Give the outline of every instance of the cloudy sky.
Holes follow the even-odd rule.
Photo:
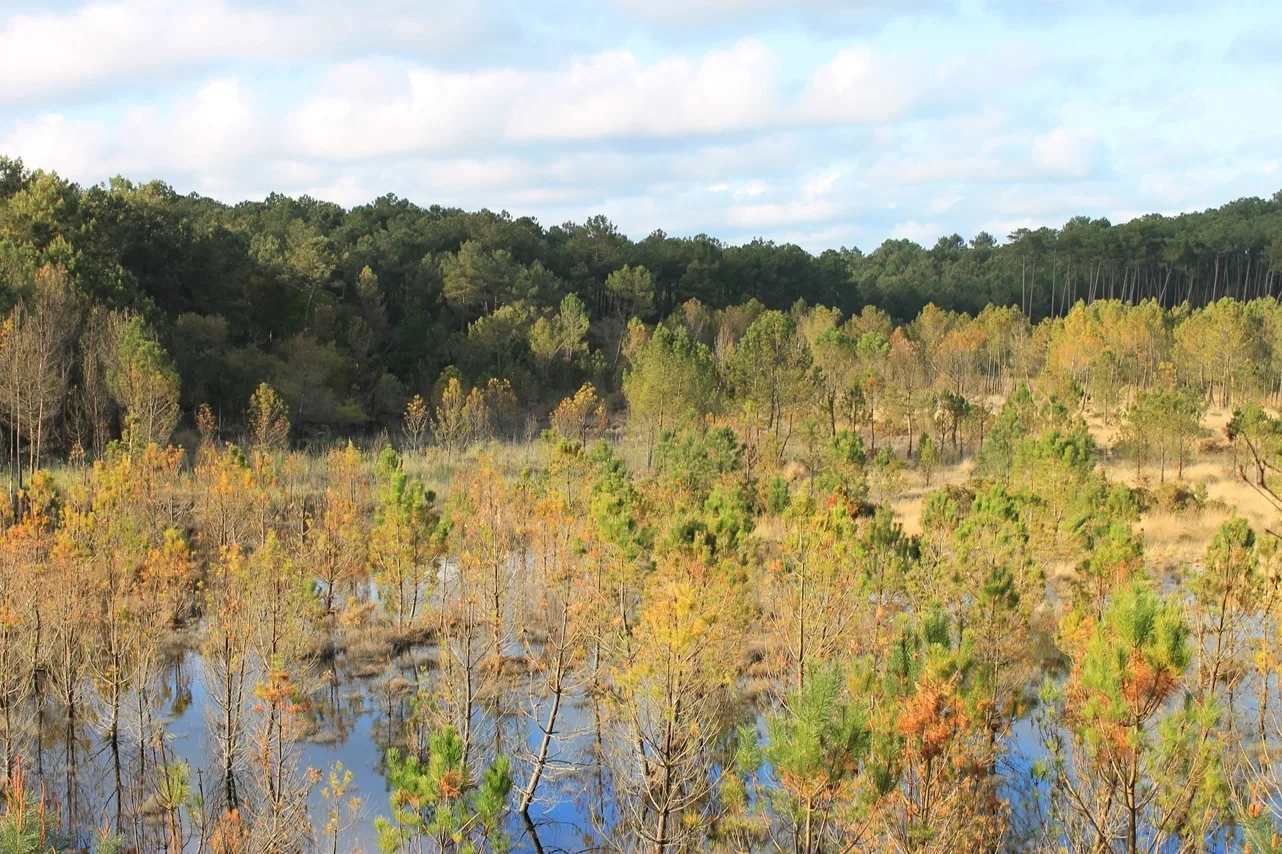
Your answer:
[[[236,201],[278,191],[354,205],[390,191],[418,202],[503,209],[550,224],[603,212],[634,238],[660,227],[672,234],[707,233],[735,242],[760,236],[819,249],[846,245],[870,249],[886,237],[908,237],[929,245],[940,233],[1008,232],[1022,225],[1058,224],[1079,212],[1122,220],[1150,211],[1179,212],[1282,189],[1282,51],[1282,2],[1267,0],[465,0],[280,0],[252,3],[235,0],[1,0],[0,5],[0,151],[89,185],[119,174]]]

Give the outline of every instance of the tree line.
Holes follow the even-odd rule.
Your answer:
[[[47,268],[66,276],[79,309],[59,321],[52,349],[74,351],[65,384],[83,391],[101,383],[85,365],[84,332],[93,340],[108,314],[140,319],[181,378],[179,403],[188,427],[202,402],[228,421],[236,419],[260,382],[269,382],[286,398],[296,435],[362,432],[392,424],[413,395],[438,396],[452,368],[468,388],[506,380],[525,409],[546,409],[587,380],[604,394],[619,390],[629,320],[656,323],[684,310],[691,299],[717,313],[748,304],[785,312],[798,303],[829,306],[850,317],[869,305],[905,325],[928,307],[976,316],[988,306],[1016,308],[1033,323],[1067,316],[1079,302],[1152,300],[1164,310],[1275,296],[1282,255],[1282,199],[1243,199],[1206,212],[1170,217],[1153,215],[1115,226],[1103,219],[1075,218],[1060,228],[1020,229],[1000,242],[991,235],[943,237],[929,250],[907,240],[888,240],[869,254],[846,248],[816,254],[762,240],[732,246],[705,235],[679,239],[659,232],[631,241],[604,217],[546,227],[531,218],[414,204],[390,195],[350,210],[313,199],[278,196],[231,206],[195,195],[181,196],[162,183],[135,184],[120,178],[88,189],[0,157],[0,311],[36,299],[37,280]],[[60,447],[89,446],[85,425],[72,429],[69,400],[54,406],[53,436]]]
[[[844,431],[885,461],[957,459],[981,446],[997,424],[997,406],[1019,384],[1037,387],[1077,412],[1093,411],[1122,431],[1121,449],[1132,455],[1139,471],[1152,462],[1163,482],[1169,470],[1180,476],[1207,407],[1273,406],[1282,398],[1282,310],[1272,297],[1165,309],[1157,301],[1081,300],[1063,315],[1033,323],[1016,308],[988,306],[974,316],[929,305],[903,325],[873,305],[849,317],[837,309],[798,302],[784,312],[756,301],[715,309],[692,298],[666,319],[651,325],[623,312],[615,316],[619,336],[609,353],[592,346],[592,321],[581,298],[568,293],[554,312],[536,319],[523,334],[524,356],[510,347],[488,355],[485,366],[448,364],[424,392],[390,391],[382,424],[399,446],[417,450],[432,443],[453,455],[490,438],[533,438],[549,424],[580,441],[617,432],[624,416],[629,436],[645,444],[649,461],[660,436],[690,416],[737,419],[750,464],[814,452]],[[304,333],[287,344],[291,368],[259,364],[264,378],[247,387],[244,402],[219,401],[199,372],[221,369],[215,351],[201,354],[194,391],[182,369],[190,338],[165,349],[163,335],[140,314],[94,304],[80,292],[71,273],[61,266],[44,265],[9,312],[0,331],[0,423],[5,429],[11,503],[50,454],[93,460],[117,442],[136,449],[175,441],[192,449],[203,438],[220,435],[254,444],[320,439],[336,411],[361,418],[357,404],[340,402],[326,375],[343,370],[337,350]],[[468,339],[480,336],[510,305],[470,324]],[[617,290],[619,279],[636,279],[636,269],[625,267],[606,278]],[[564,388],[560,403],[541,403],[542,393]]]

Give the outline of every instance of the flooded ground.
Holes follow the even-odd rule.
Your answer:
[[[416,693],[415,682],[428,676],[436,651],[431,644],[408,651],[377,675],[353,675],[340,665],[317,679],[322,686],[307,705],[307,733],[300,741],[294,759],[300,769],[312,769],[326,776],[339,766],[353,775],[344,800],[357,796],[362,802],[355,815],[345,810],[337,834],[311,840],[317,851],[377,852],[374,817],[390,814],[384,757],[388,746],[396,744]],[[603,772],[593,757],[593,707],[582,692],[562,706],[550,763],[527,821],[513,814],[505,828],[516,851],[571,851],[595,848],[600,838],[585,797]],[[102,709],[94,706],[69,730],[65,716],[52,702],[35,714],[41,748],[32,751],[32,773],[49,798],[79,819],[67,822],[67,837],[89,846],[95,829],[115,810],[115,762]],[[212,722],[219,710],[210,694],[203,660],[197,652],[183,649],[168,663],[159,682],[153,727],[162,727],[169,761],[187,763],[192,790],[209,800],[219,781]],[[537,747],[541,736],[533,716],[547,717],[544,704],[515,689],[511,699],[524,707],[513,706],[500,718],[480,714],[476,730],[487,742],[479,752],[486,759],[500,752],[513,758],[515,785],[524,785],[528,772],[525,760]],[[332,804],[325,796],[327,779],[320,780],[306,798],[312,826],[323,833]],[[120,750],[126,770],[139,764],[136,713],[121,737]],[[194,828],[188,828],[188,850],[198,850]]]

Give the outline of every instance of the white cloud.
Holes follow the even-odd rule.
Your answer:
[[[932,246],[943,232],[936,223],[921,223],[914,220],[905,222],[898,223],[891,229],[890,237],[894,239],[907,239],[927,247]]]
[[[811,27],[862,22],[878,14],[907,13],[932,8],[945,8],[955,5],[955,0],[611,0],[611,4],[635,18],[653,24],[669,27],[709,24],[723,27],[735,21],[770,15],[797,19]]]
[[[300,156],[341,160],[361,159],[421,151],[442,151],[500,137],[503,115],[521,94],[528,78],[511,69],[491,69],[474,72],[446,72],[389,62],[371,61],[342,64],[329,74],[323,92],[307,99],[284,118],[284,146]]]
[[[1047,184],[1039,186],[1037,192],[1029,192],[1025,186],[1003,186],[984,196],[969,213],[975,219],[984,217],[984,229],[1002,238],[1016,229],[1023,227],[1059,226],[1075,215],[1103,216],[1117,222],[1119,216],[1133,209],[1136,199],[1143,195],[1135,191],[1128,191],[1124,196],[1109,188],[1075,182],[1067,184]]]
[[[34,168],[53,170],[68,176],[98,175],[101,180],[109,170],[103,170],[102,152],[110,136],[108,130],[97,122],[69,118],[58,114],[46,114],[35,119],[15,124],[9,132],[0,137],[0,150],[11,156],[21,157]]]
[[[835,217],[842,209],[832,201],[816,200],[739,206],[731,207],[727,213],[727,219],[733,225],[750,228],[770,228],[783,225],[818,222]]]
[[[71,139],[53,139],[71,126],[56,113],[19,121],[9,135],[11,151],[79,173],[93,162],[106,169],[153,171],[162,167],[209,171],[252,155],[275,161],[361,162],[395,157],[473,153],[491,155],[552,143],[585,144],[627,139],[682,140],[739,133],[736,144],[686,148],[668,160],[674,178],[736,177],[770,168],[785,170],[798,153],[793,127],[886,121],[910,108],[912,98],[892,73],[894,65],[863,47],[844,51],[815,71],[798,99],[783,98],[780,55],[761,42],[746,38],[726,48],[646,60],[629,51],[608,51],[585,55],[559,68],[482,67],[455,71],[402,59],[362,59],[333,65],[309,94],[256,93],[245,80],[220,77],[172,106],[149,104],[123,108],[120,118],[78,128]],[[52,28],[68,27],[67,38],[55,40],[61,69],[44,82],[47,88],[67,87],[98,70],[104,77],[156,69],[168,62],[257,55],[271,48],[289,56],[298,34],[281,32],[287,13],[246,11],[219,0],[194,0],[190,6],[170,7],[167,0],[125,0],[64,15],[47,14],[9,19],[0,40],[51,38]],[[114,21],[107,47],[93,48],[74,61],[68,54],[101,21]],[[40,64],[34,60],[20,75],[0,79],[0,101],[15,96]],[[14,60],[0,52],[0,69]],[[257,103],[271,97],[270,110]]]
[[[1035,162],[1053,176],[1079,179],[1089,177],[1098,169],[1102,159],[1102,150],[1094,134],[1088,131],[1059,127],[1034,139],[1033,148]]]
[[[186,4],[161,0],[126,0],[114,3],[93,3],[67,14],[52,12],[11,17],[0,31],[0,102],[34,98],[73,88],[156,71],[179,64],[196,63],[216,57],[235,58],[264,52],[275,29],[271,15],[260,12],[233,9],[218,0],[192,0]]]
[[[949,211],[962,201],[962,196],[958,195],[950,195],[933,198],[927,207],[932,214],[942,214]]]
[[[821,123],[843,122],[862,123],[880,123],[902,116],[911,109],[917,97],[913,76],[905,65],[879,54],[866,44],[843,50],[814,72],[801,97],[798,107],[800,116],[805,120]]]
[[[118,142],[125,150],[122,155],[146,163],[167,165],[187,171],[210,171],[238,161],[257,152],[263,141],[263,122],[245,83],[236,79],[218,79],[202,87],[191,98],[180,101],[168,115],[149,109],[132,112],[120,128]]]
[[[558,71],[526,71],[503,67],[465,72],[443,71],[395,62],[357,62],[344,64],[330,73],[322,92],[303,101],[285,120],[287,146],[301,156],[336,159],[370,158],[420,151],[446,151],[479,144],[598,140],[625,137],[681,137],[749,129],[770,124],[777,111],[777,56],[759,42],[744,41],[726,50],[710,50],[695,62],[679,57],[644,63],[630,52],[616,51],[590,55]]]
[[[1008,236],[1020,229],[1026,229],[1033,230],[1045,224],[1044,222],[1028,217],[1018,217],[1016,218],[1001,218],[989,220],[983,224],[981,230],[988,232],[1001,241],[1007,240]]]
[[[401,0],[373,0],[369,3],[349,4],[334,0],[319,0],[301,5],[300,11],[235,3],[224,0],[117,0],[90,3],[68,12],[48,11],[13,15],[0,23],[0,103],[36,99],[84,88],[98,88],[117,81],[148,78],[168,82],[158,75],[178,69],[243,60],[286,62],[344,54],[372,48],[436,52],[455,50],[485,30],[487,22],[479,4],[431,2],[425,9]]]
[[[800,246],[810,252],[818,254],[827,249],[853,245],[858,229],[847,223],[839,223],[812,229],[784,230],[775,239],[781,243],[792,243]]]
[[[885,156],[869,169],[870,176],[877,181],[894,185],[932,184],[1000,180],[1004,176],[1014,179],[1010,161],[996,151],[970,152],[937,147],[923,152],[899,150]]]
[[[364,185],[358,177],[351,175],[345,175],[330,183],[310,186],[302,192],[313,198],[320,199],[348,207],[366,203],[378,195],[378,191]]]
[[[1220,48],[1191,53],[1173,67],[1168,53],[1129,52],[1128,13],[1085,18],[1065,6],[1063,33],[1011,27],[971,2],[954,18],[900,15],[907,8],[957,6],[950,0],[614,0],[614,10],[575,0],[555,11],[511,0],[448,4],[441,0],[264,0],[16,0],[0,2],[0,151],[89,184],[117,172],[141,180],[156,177],[230,201],[277,190],[354,204],[390,190],[419,202],[496,207],[554,222],[604,211],[628,230],[798,239],[809,246],[877,242],[892,232],[930,244],[942,232],[974,233],[976,225],[1055,224],[1076,213],[1114,216],[1147,209],[1182,210],[1277,189],[1279,123],[1266,114],[1247,125],[1232,120],[1248,105],[1268,102],[1268,76],[1244,63],[1223,63]],[[1233,39],[1213,32],[1224,18],[1208,10],[1200,19],[1162,19],[1162,41],[1226,45]],[[1282,12],[1255,0],[1261,21],[1282,23]],[[887,27],[841,28],[848,21],[891,22]],[[495,39],[511,49],[495,64]]]
[[[517,102],[506,131],[514,140],[595,139],[623,136],[670,136],[717,133],[761,126],[770,122],[776,108],[779,59],[773,51],[755,40],[744,40],[726,50],[710,50],[695,62],[677,56],[646,64],[629,52],[607,52],[576,61],[566,70],[535,79],[527,94]]]
[[[967,142],[972,144],[979,143],[1007,132],[1011,121],[1011,116],[1008,110],[998,109],[985,105],[981,112],[944,118],[941,122],[941,128],[950,140]]]
[[[821,5],[817,3],[794,0],[612,0],[613,5],[632,12],[668,17],[680,14],[711,14],[720,15],[744,13],[792,7]],[[833,1],[826,5],[839,5]]]
[[[806,197],[811,199],[825,195],[830,192],[843,175],[842,171],[833,169],[811,177],[805,182],[804,191]]]
[[[792,173],[795,163],[825,155],[802,144],[794,133],[773,132],[765,135],[754,136],[746,135],[732,143],[712,142],[698,145],[693,150],[685,149],[679,150],[666,160],[665,169],[674,178],[716,182],[736,178],[735,187],[742,186],[745,176],[751,176],[750,180],[764,180],[764,176]]]
[[[748,38],[726,49],[712,49],[693,59],[674,55],[647,63],[629,51],[608,51],[578,58],[562,69],[483,68],[475,71],[445,71],[404,62],[366,61],[344,63],[330,72],[319,91],[291,110],[284,122],[288,149],[299,156],[334,159],[371,158],[418,152],[442,152],[480,145],[517,145],[553,142],[586,142],[631,138],[673,139],[747,132],[763,133],[803,125],[834,126],[885,122],[904,115],[915,102],[908,81],[895,73],[896,64],[861,48],[844,51],[815,71],[799,98],[789,104],[782,98],[779,55],[760,42]]]
[[[979,136],[949,134],[944,128],[957,124],[951,120],[928,126],[927,134],[909,137],[892,146],[868,168],[867,174],[875,180],[896,185],[954,185],[966,183],[986,183],[1003,184],[1084,180],[1098,176],[1104,167],[1108,148],[1091,132],[1057,128],[1039,135],[1016,131]],[[949,186],[948,197],[956,187]]]
[[[292,187],[313,185],[324,180],[328,172],[326,168],[318,164],[287,159],[279,159],[269,162],[268,167],[271,176],[278,186]]]
[[[10,134],[0,137],[0,150],[23,157],[34,166],[53,169],[75,178],[97,180],[118,172],[133,177],[176,172],[209,176],[230,169],[261,152],[266,142],[264,117],[244,82],[233,78],[215,80],[166,109],[150,106],[129,109],[115,124],[70,118],[60,114],[48,114],[16,123]]]

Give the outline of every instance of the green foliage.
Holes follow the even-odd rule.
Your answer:
[[[779,437],[783,428],[784,411],[805,396],[812,357],[792,318],[778,311],[767,311],[754,320],[734,349],[730,364],[732,383],[740,399],[763,429]]]
[[[623,376],[623,389],[628,401],[631,419],[654,440],[664,431],[670,429],[691,412],[700,417],[713,409],[717,377],[712,355],[706,345],[691,339],[685,327],[660,326],[629,350],[629,366]],[[634,333],[641,334],[641,330],[633,329]]]
[[[389,750],[386,761],[392,818],[378,817],[375,824],[380,849],[390,854],[421,837],[433,839],[441,846],[466,840],[475,843],[483,840],[491,851],[507,850],[509,843],[500,828],[502,818],[507,813],[512,785],[509,760],[501,756],[483,772],[479,784],[472,779],[467,763],[464,742],[453,729],[445,728],[431,734],[425,763],[413,755],[402,756],[396,749]]]
[[[589,320],[584,303],[576,294],[568,294],[561,301],[558,312],[550,317],[540,317],[529,327],[528,342],[538,367],[542,370],[563,373],[566,367],[587,355],[588,347],[586,338],[589,327]]]
[[[592,488],[589,511],[594,524],[604,538],[630,560],[638,557],[653,539],[653,532],[642,523],[641,495],[627,470],[618,459],[614,457],[605,443],[601,442],[592,450],[591,459],[596,469],[596,476]]]
[[[1175,464],[1178,476],[1183,477],[1183,466],[1192,442],[1202,431],[1201,422],[1205,412],[1205,403],[1185,390],[1161,388],[1140,396],[1128,411],[1123,427],[1122,445],[1135,460],[1137,469],[1155,458],[1159,466],[1160,478],[1164,482],[1168,466]]]
[[[1026,420],[1032,410],[1032,399],[1027,386],[1020,386],[1002,407],[990,428],[983,447],[978,454],[978,470],[982,476],[1007,479],[1014,464],[1018,445],[1028,433],[1029,427]]]
[[[368,543],[368,560],[386,610],[398,626],[412,622],[417,615],[422,596],[421,587],[435,569],[434,561],[446,534],[433,507],[435,495],[424,487],[420,479],[407,475],[395,450],[389,446],[381,452],[376,469],[380,482],[374,520]]]
[[[936,420],[939,425],[943,435],[948,436],[954,448],[958,447],[959,441],[959,431],[963,422],[972,412],[974,405],[962,395],[950,389],[945,389],[940,394],[937,401]]]
[[[1018,606],[1023,577],[1031,571],[1029,555],[1025,551],[1029,538],[1018,504],[1001,484],[995,484],[988,491],[976,494],[969,513],[957,527],[954,537],[957,564],[960,570],[979,573],[978,602],[983,609],[1000,608],[1012,609]]]
[[[1277,199],[1242,199],[1215,210],[1176,218],[1149,215],[1120,224],[1078,217],[1058,228],[1019,229],[1002,242],[983,233],[968,243],[952,236],[928,248],[906,240],[813,255],[791,244],[760,241],[731,246],[706,235],[682,239],[659,232],[632,242],[604,217],[549,227],[507,214],[419,205],[389,196],[350,208],[279,194],[234,206],[178,193],[162,183],[117,179],[104,186],[83,187],[7,159],[0,174],[0,307],[7,307],[40,267],[56,262],[69,271],[79,291],[100,306],[130,310],[161,330],[181,363],[187,403],[235,413],[258,382],[271,381],[297,409],[318,385],[296,396],[289,375],[306,373],[307,361],[287,352],[302,333],[316,341],[309,353],[327,359],[325,383],[337,399],[295,420],[318,430],[359,423],[378,414],[373,392],[387,370],[409,391],[421,390],[466,347],[485,350],[495,329],[466,345],[466,325],[510,305],[529,311],[529,323],[505,326],[505,354],[472,355],[480,367],[511,358],[509,346],[519,337],[527,377],[509,376],[519,396],[547,399],[588,379],[605,391],[601,376],[561,376],[567,365],[585,360],[584,341],[603,348],[601,365],[617,366],[619,325],[629,318],[662,319],[694,300],[707,316],[686,328],[709,347],[724,328],[728,345],[764,313],[787,311],[799,301],[863,316],[829,326],[808,341],[833,400],[861,398],[867,430],[874,430],[882,392],[903,379],[892,320],[906,323],[930,306],[943,315],[968,311],[985,333],[981,354],[993,364],[1011,365],[1016,352],[1035,369],[1044,361],[1108,411],[1116,406],[1126,385],[1152,385],[1159,358],[1170,356],[1190,385],[1239,406],[1268,383],[1272,310],[1246,301],[1268,293],[1280,211]],[[1032,330],[1003,312],[1016,304],[1032,321],[1053,316],[1075,341],[1068,354],[1022,349]],[[948,344],[931,340],[923,351],[947,369],[965,335]],[[1133,318],[1097,296],[1120,290],[1137,305]],[[921,323],[912,336],[958,331]],[[1088,333],[1104,326],[1118,331],[1098,342]],[[1220,299],[1227,281],[1243,302]],[[1162,316],[1185,298],[1194,309]],[[732,383],[756,387],[756,380],[739,372]],[[746,348],[759,350],[761,335],[752,334]],[[204,341],[189,348],[192,330]]]
[[[1019,471],[1021,484],[1032,484],[1043,474],[1049,474],[1058,482],[1083,482],[1090,474],[1094,465],[1095,444],[1083,424],[1069,431],[1053,428],[1030,440],[1019,443],[1015,449],[1014,464]]]
[[[1083,645],[1069,645],[1075,657],[1067,686],[1060,687],[1048,681],[1041,692],[1044,705],[1039,717],[1048,755],[1035,771],[1057,795],[1051,802],[1061,826],[1089,845],[1111,835],[1128,840],[1152,839],[1178,833],[1203,842],[1200,834],[1225,811],[1228,793],[1222,745],[1213,736],[1224,714],[1213,697],[1186,692],[1186,679],[1195,652],[1179,601],[1156,594],[1147,581],[1139,577],[1117,589],[1100,618],[1066,617],[1065,631],[1087,628]]]
[[[14,812],[0,813],[0,850],[8,854],[55,854],[59,849],[49,841],[48,830],[33,821],[19,822]]]
[[[115,400],[126,413],[126,422],[132,445],[142,448],[150,444],[162,445],[167,443],[179,418],[179,376],[168,355],[153,332],[145,325],[141,318],[135,317],[121,328],[115,347],[115,357],[106,377]]]
[[[869,467],[870,477],[870,490],[873,494],[873,500],[878,502],[885,501],[898,492],[902,484],[901,473],[904,467],[904,463],[892,450],[885,448],[878,452],[873,458]]]
[[[151,639],[131,628],[157,596],[135,594],[177,550],[185,593],[154,624],[196,620],[244,640],[296,620],[308,662],[368,630],[370,646],[474,627],[435,599],[438,564],[475,509],[460,498],[442,521],[432,495],[391,448],[324,483],[307,458],[215,449],[215,412],[232,422],[245,405],[249,449],[385,427],[410,399],[405,433],[417,451],[429,423],[441,450],[414,459],[438,480],[457,467],[467,483],[469,444],[542,428],[539,418],[565,393],[540,463],[506,457],[493,476],[515,482],[488,566],[494,586],[485,659],[459,664],[486,703],[509,672],[561,680],[603,704],[601,748],[627,752],[612,773],[621,840],[641,837],[663,788],[677,832],[657,847],[944,848],[947,829],[1002,824],[1012,781],[1001,756],[1049,657],[1064,664],[1042,694],[1048,752],[1035,777],[1056,789],[1042,845],[1095,851],[1121,846],[1129,823],[1149,849],[1209,847],[1199,828],[1225,828],[1228,793],[1246,801],[1246,773],[1219,754],[1224,738],[1259,739],[1243,755],[1268,755],[1277,733],[1240,720],[1251,689],[1276,681],[1276,541],[1230,516],[1199,560],[1164,578],[1177,592],[1161,595],[1145,567],[1140,510],[1210,508],[1207,486],[1110,487],[1084,418],[1122,419],[1119,450],[1178,479],[1210,402],[1236,407],[1222,455],[1257,494],[1282,506],[1282,421],[1272,415],[1282,363],[1282,311],[1274,298],[1282,195],[1177,218],[1151,217],[1116,226],[1097,219],[922,247],[905,240],[814,256],[795,246],[654,235],[634,243],[603,217],[546,228],[531,219],[416,205],[390,196],[352,209],[283,195],[235,207],[121,180],[87,189],[0,157],[0,400],[12,459],[30,470],[1,511],[0,699],[17,720],[42,707],[41,692],[119,679],[121,645]],[[457,733],[437,729],[422,754],[387,756],[392,814],[378,822],[381,847],[502,848],[513,770],[505,757],[473,769]],[[314,569],[331,521],[353,544],[346,581],[366,599],[318,616]],[[929,488],[945,455],[979,477],[925,496],[919,537],[906,535],[892,508],[910,505],[899,478],[913,454]],[[203,408],[197,470],[145,448],[173,434],[182,407]],[[185,764],[149,761],[158,807],[196,809]],[[17,827],[14,812],[39,806],[25,797],[0,811],[0,847],[44,851],[61,843]],[[983,845],[954,836],[950,851],[1022,846],[1021,828],[999,827]],[[736,726],[758,680],[770,738]],[[250,603],[214,614],[234,563]],[[50,475],[37,458],[49,436],[78,463]],[[514,621],[561,603],[570,629]],[[722,809],[738,811],[751,844],[723,836]],[[846,837],[843,821],[879,821],[876,839]],[[260,588],[249,583],[280,572],[269,621]],[[1258,813],[1242,818],[1245,839],[1274,833]],[[67,311],[41,313],[54,279]],[[618,679],[646,668],[646,697]],[[640,449],[651,455],[635,476],[622,461]],[[539,660],[564,639],[560,671]],[[636,709],[672,693],[650,722]],[[140,510],[117,519],[127,489]],[[289,684],[275,699],[294,703],[304,692]],[[659,772],[679,766],[685,778],[670,786]],[[994,416],[987,402],[1014,388]],[[527,656],[507,652],[518,631]]]
[[[803,687],[785,698],[785,711],[767,719],[768,744],[762,752],[779,784],[773,794],[774,808],[802,852],[825,850],[827,845],[841,836],[839,823],[830,822],[830,813],[839,797],[849,795],[851,782],[863,772],[863,764],[871,749],[872,731],[856,703],[845,697],[843,674],[836,669],[819,669],[809,674]]]
[[[287,445],[290,426],[288,418],[288,410],[284,402],[272,387],[266,383],[261,383],[251,397],[246,412],[246,422],[251,448],[265,450],[279,450]]]
[[[881,682],[881,690],[887,698],[900,700],[913,696],[923,680],[955,680],[962,684],[973,671],[974,663],[970,647],[964,638],[959,642],[956,638],[956,625],[941,607],[936,606],[924,611],[917,626],[905,626],[891,645]]]
[[[1241,823],[1244,848],[1254,854],[1282,854],[1282,830],[1273,818],[1257,810],[1256,814],[1244,813],[1239,820]]]
[[[1258,569],[1258,554],[1256,550],[1256,535],[1244,518],[1235,515],[1223,523],[1207,548],[1205,564],[1213,570],[1213,574],[1236,581],[1250,579]],[[1194,586],[1194,594],[1202,594],[1198,587]],[[1208,598],[1216,598],[1212,591]]]
[[[686,422],[678,431],[662,433],[654,452],[654,465],[656,473],[670,481],[673,485],[699,500],[707,496],[715,483],[727,475],[742,471],[742,451],[733,430],[723,427],[708,428],[700,422]]]
[[[769,480],[766,487],[765,506],[768,512],[775,514],[781,514],[788,508],[791,498],[787,482],[780,476],[776,475]]]
[[[826,452],[819,462],[819,471],[814,478],[815,487],[819,494],[829,494],[840,492],[852,501],[861,502],[868,496],[868,486],[866,472],[867,457],[865,453],[862,437],[852,431],[843,429],[837,432],[827,443]]]
[[[863,438],[849,430],[841,430],[833,438],[831,444],[831,457],[833,462],[840,465],[856,467],[862,467],[867,459],[863,446]]]
[[[940,461],[938,449],[932,437],[928,435],[923,437],[918,450],[918,467],[922,472],[926,485],[930,486],[933,474],[938,468]]]
[[[1083,574],[1094,581],[1101,590],[1118,581],[1125,582],[1138,573],[1142,567],[1143,550],[1141,542],[1129,523],[1113,522],[1107,528],[1093,536],[1090,545],[1090,554],[1083,568]]]
[[[448,304],[466,317],[474,317],[481,313],[494,311],[512,296],[512,289],[517,272],[510,253],[503,249],[489,250],[480,241],[470,240],[463,243],[455,255],[447,255],[441,265],[444,297]]]
[[[797,781],[797,786],[839,787],[843,779],[858,772],[860,760],[869,748],[870,730],[856,708],[843,698],[844,680],[840,671],[833,669],[810,672],[803,688],[785,699],[786,714],[773,716],[767,721],[768,745],[763,754],[780,777]]]
[[[643,266],[633,267],[626,265],[611,273],[605,280],[605,291],[617,315],[622,319],[637,317],[643,319],[649,316],[653,310],[655,285],[651,273]]]
[[[1101,624],[1090,639],[1081,666],[1081,684],[1090,693],[1082,711],[1084,724],[1134,722],[1137,713],[1142,721],[1160,710],[1160,704],[1177,686],[1191,660],[1187,631],[1178,604],[1160,599],[1143,582],[1135,582],[1118,591]]]
[[[924,501],[921,519],[923,530],[949,535],[955,531],[965,517],[969,515],[975,496],[973,491],[963,486],[949,486],[930,493]]]
[[[1274,418],[1258,405],[1251,404],[1236,409],[1226,429],[1226,436],[1239,451],[1237,468],[1240,478],[1274,494],[1271,475],[1282,466],[1282,418]]]
[[[467,375],[480,379],[497,378],[515,378],[518,385],[527,386],[529,381],[525,374],[525,366],[530,316],[529,310],[521,304],[505,304],[468,324],[466,337],[461,346],[460,365]]]
[[[743,488],[734,484],[719,484],[714,487],[703,505],[701,525],[704,546],[713,554],[731,552],[742,545],[753,527],[750,505],[745,497]]]

